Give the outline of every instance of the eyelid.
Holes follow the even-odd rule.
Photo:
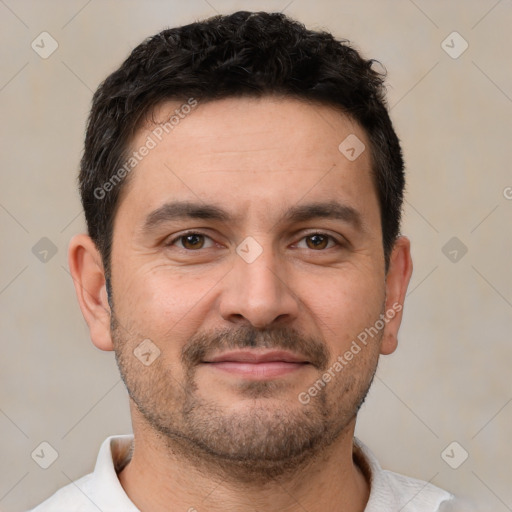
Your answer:
[[[336,236],[328,232],[312,229],[307,232],[302,232],[298,241],[293,243],[292,246],[296,245],[309,236],[317,235],[324,236],[334,242],[336,246],[341,247],[348,245],[349,243],[342,235]],[[163,242],[166,247],[173,246],[180,239],[189,235],[200,235],[210,240],[215,244],[219,244],[215,240],[200,229],[190,229],[173,235],[169,241]],[[180,249],[190,252],[196,252],[202,249],[208,249],[209,247],[198,249],[194,251],[180,247]]]
[[[189,235],[199,235],[211,240],[214,244],[217,243],[213,238],[202,231],[197,229],[191,229],[172,235],[172,238],[164,242],[165,247],[170,247],[174,245],[181,239]],[[183,247],[178,248],[190,252],[196,252],[205,248],[198,249],[195,251],[190,250]]]
[[[312,229],[311,231],[304,233],[303,231],[299,240],[292,245],[296,245],[301,242],[306,238],[314,235],[318,235],[326,237],[335,243],[335,246],[342,247],[347,245],[348,243],[345,238],[340,236],[336,236],[328,232],[321,230],[316,230]],[[322,252],[322,250],[318,250],[317,252]],[[333,248],[332,246],[328,248]],[[310,250],[315,250],[311,249],[307,248]]]

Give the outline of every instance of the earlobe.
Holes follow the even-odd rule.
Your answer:
[[[410,242],[408,238],[401,236],[396,240],[390,257],[390,261],[386,279],[386,292],[385,313],[387,321],[381,344],[381,354],[385,355],[390,354],[396,350],[398,342],[398,332],[402,318],[404,301],[411,276],[413,267],[410,251]]]
[[[110,325],[111,313],[105,285],[105,275],[100,254],[91,238],[85,234],[80,234],[73,237],[69,245],[68,258],[69,266],[81,310],[89,328],[91,339],[97,348],[108,351],[113,350],[113,346],[110,331]]]

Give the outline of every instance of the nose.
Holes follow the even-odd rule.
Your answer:
[[[261,329],[292,322],[298,317],[300,306],[300,301],[293,291],[293,283],[289,282],[284,267],[278,260],[271,248],[263,248],[262,253],[251,263],[236,254],[233,269],[228,273],[223,281],[223,287],[220,299],[220,314],[228,322],[239,324],[250,324],[254,327]]]

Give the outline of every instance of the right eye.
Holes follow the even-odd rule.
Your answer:
[[[204,248],[208,248],[213,246],[213,240],[208,236],[198,232],[189,232],[187,233],[178,235],[171,240],[166,246],[170,246],[177,245],[179,248],[191,251],[196,251]],[[207,241],[211,241],[210,245],[206,246]]]

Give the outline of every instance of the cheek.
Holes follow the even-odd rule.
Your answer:
[[[335,273],[323,278],[317,277],[313,279],[314,287],[309,286],[301,294],[305,305],[309,310],[317,327],[322,333],[331,350],[335,353],[340,353],[364,330],[375,323],[382,311],[385,297],[385,284],[369,269],[364,273],[342,269],[338,269]]]
[[[189,337],[196,333],[199,329],[205,317],[205,313],[209,308],[215,287],[223,275],[216,272],[205,272],[200,275],[163,265],[147,267],[142,264],[139,268],[134,265],[131,271],[126,271],[126,277],[117,276],[120,283],[115,305],[117,317],[128,319],[135,328],[147,337],[167,344],[172,341],[179,346],[186,343]]]

